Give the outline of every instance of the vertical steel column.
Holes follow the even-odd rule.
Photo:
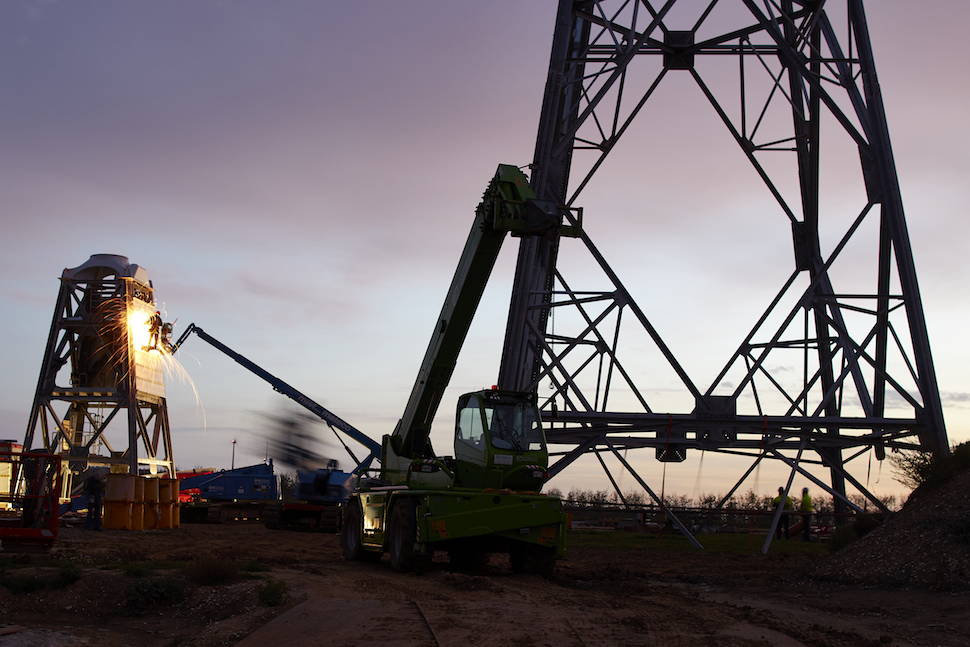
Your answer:
[[[811,253],[811,262],[808,269],[815,292],[812,305],[817,350],[823,393],[828,393],[835,383],[834,355],[825,312],[827,303],[834,291],[826,269],[819,242],[820,101],[819,92],[815,84],[806,82],[802,71],[788,63],[788,75],[802,209],[804,234],[808,239],[805,250]],[[821,71],[819,56],[821,40],[820,24],[814,22],[809,38],[813,54],[808,62],[808,71],[812,78],[818,78]],[[784,23],[784,37],[793,54],[797,52],[798,33],[791,20]],[[833,489],[845,495],[845,483],[840,471],[830,468],[830,476]],[[824,449],[825,460],[831,465],[841,465],[841,451],[835,448]],[[825,406],[826,415],[834,418],[840,416],[840,402],[833,397]],[[864,391],[864,381],[856,368],[853,374],[861,395]],[[841,314],[834,300],[830,304],[834,318],[841,321]],[[791,15],[794,10],[791,0],[786,0],[783,5],[786,14]],[[839,427],[828,427],[825,433],[837,437],[840,432]],[[803,87],[808,93],[807,105],[804,100]],[[839,509],[842,503],[837,499],[835,505]],[[807,336],[804,342],[807,349],[809,342]],[[808,405],[806,392],[806,410]]]
[[[531,184],[538,198],[559,203],[565,202],[573,149],[571,145],[561,145],[563,138],[572,136],[579,109],[584,68],[582,55],[588,44],[590,29],[589,22],[576,15],[574,9],[592,3],[587,0],[560,0],[532,167]],[[541,344],[534,337],[533,330],[545,333],[549,308],[531,308],[538,303],[548,305],[553,284],[559,244],[558,233],[552,232],[545,236],[522,237],[520,244],[505,339],[497,383],[504,390],[531,391],[538,374]]]
[[[850,22],[857,45],[870,128],[870,145],[873,170],[878,178],[882,207],[883,222],[887,227],[895,254],[898,276],[903,295],[924,409],[917,416],[924,418],[926,431],[920,434],[921,445],[936,452],[948,453],[949,449],[935,369],[932,357],[912,250],[907,228],[885,111],[875,66],[863,4],[862,0],[848,0]]]
[[[128,416],[128,445],[127,456],[130,474],[138,474],[138,456],[139,414],[137,393],[135,351],[130,329],[126,325],[125,334],[127,349],[127,373],[122,383],[125,390],[124,396],[127,400]],[[125,279],[124,284],[124,300],[126,313],[130,311],[133,298],[134,298],[132,280]]]

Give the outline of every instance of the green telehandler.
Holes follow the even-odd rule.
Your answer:
[[[464,394],[458,398],[454,440],[454,456],[436,456],[429,441],[431,423],[506,235],[518,236],[576,235],[575,226],[564,224],[562,207],[536,198],[524,174],[516,166],[500,165],[476,211],[476,216],[408,402],[394,433],[383,437],[380,478],[359,480],[345,507],[341,539],[344,556],[349,560],[376,561],[387,551],[394,570],[419,572],[430,562],[435,551],[447,551],[454,566],[473,569],[491,553],[508,553],[514,571],[550,574],[565,550],[566,517],[559,497],[540,493],[548,475],[548,453],[535,392],[516,392],[495,388]]]

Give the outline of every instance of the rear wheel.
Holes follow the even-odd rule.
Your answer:
[[[344,514],[344,518],[341,530],[341,545],[344,558],[351,561],[367,561],[372,562],[379,561],[382,554],[378,552],[365,550],[362,541],[362,532],[363,520],[359,501],[352,499],[347,503]]]
[[[430,560],[416,549],[416,518],[415,514],[416,502],[410,499],[402,499],[395,504],[392,513],[388,533],[388,538],[391,567],[400,572],[423,572]]]

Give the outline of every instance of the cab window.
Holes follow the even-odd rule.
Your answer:
[[[460,440],[476,445],[481,444],[482,437],[484,433],[484,428],[482,420],[480,405],[478,398],[471,397],[463,408],[460,410],[458,418],[458,431],[457,435]]]

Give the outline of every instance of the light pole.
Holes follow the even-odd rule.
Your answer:
[[[232,454],[231,465],[231,469],[234,469],[234,461],[235,453],[236,439],[232,439]]]

